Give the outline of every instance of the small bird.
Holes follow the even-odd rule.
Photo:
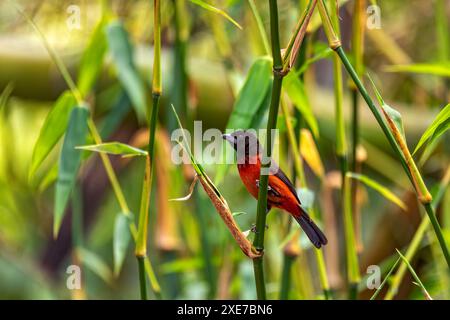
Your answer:
[[[299,224],[310,240],[313,244],[318,249],[327,244],[327,238],[302,207],[294,186],[277,164],[272,159],[269,171],[267,213],[273,207],[280,208],[290,213]],[[253,133],[248,131],[239,130],[229,134],[223,134],[223,138],[231,144],[237,153],[237,165],[240,177],[246,188],[253,197],[258,198],[259,183],[261,163],[262,149],[257,138]]]

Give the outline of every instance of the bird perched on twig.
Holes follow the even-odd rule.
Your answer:
[[[285,174],[272,159],[271,164],[269,169],[267,213],[273,207],[280,208],[290,213],[299,224],[310,240],[316,248],[320,248],[327,243],[327,238],[302,207],[294,186]],[[240,177],[246,188],[253,197],[258,198],[259,184],[262,154],[263,150],[257,138],[252,132],[239,130],[229,134],[224,134],[222,138],[229,142],[237,152],[237,165]]]

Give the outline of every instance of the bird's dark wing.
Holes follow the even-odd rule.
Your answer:
[[[270,174],[274,175],[284,182],[288,188],[299,202],[299,204],[301,203],[298,197],[297,192],[295,188],[292,183],[286,175],[277,164],[273,161],[272,161],[270,169]]]

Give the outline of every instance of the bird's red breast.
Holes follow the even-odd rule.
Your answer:
[[[301,215],[300,203],[297,198],[283,180],[275,173],[269,175],[269,180],[268,185],[272,191],[268,193],[268,205],[280,208],[285,210],[297,217]],[[261,163],[259,157],[255,156],[242,164],[238,164],[238,170],[241,178],[246,188],[253,197],[258,198],[258,192],[259,190],[257,182],[260,178],[260,173]]]

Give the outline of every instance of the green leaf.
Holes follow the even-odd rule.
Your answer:
[[[450,77],[450,64],[411,64],[409,65],[393,65],[386,68],[387,72],[415,73],[420,74],[426,74],[439,76],[446,77]]]
[[[315,137],[319,137],[319,130],[318,126],[317,121],[314,115],[306,94],[303,82],[300,79],[295,73],[289,73],[283,81],[283,87],[291,100],[302,115],[310,128]]]
[[[370,300],[374,300],[378,295],[388,281],[391,275],[400,261],[401,258],[398,258],[391,267],[380,285],[376,290],[372,296],[371,296]]]
[[[79,248],[78,251],[80,255],[80,258],[83,264],[94,273],[106,282],[106,283],[110,284],[112,283],[113,275],[110,269],[106,263],[95,253],[84,248]]]
[[[237,27],[242,30],[242,28],[240,24],[238,23],[232,18],[224,11],[213,6],[209,4],[204,1],[200,0],[188,0],[191,2],[211,12],[221,15],[232,23]]]
[[[433,300],[428,292],[420,279],[411,265],[406,257],[397,249],[396,250],[402,260],[407,266],[411,274],[415,280],[417,285],[421,288],[422,292],[427,300]]]
[[[121,213],[116,216],[114,227],[113,246],[114,270],[114,275],[117,277],[120,273],[126,254],[129,244],[131,237],[131,235],[129,227],[130,217],[128,217],[123,213]]]
[[[255,60],[248,73],[245,82],[238,95],[233,106],[232,112],[227,124],[227,129],[249,129],[255,121],[257,116],[262,114],[267,110],[269,103],[266,103],[266,97],[269,93],[271,85],[272,74],[271,70],[272,66],[272,62],[270,58],[266,57],[262,57]]]
[[[313,56],[305,61],[298,70],[295,71],[295,75],[299,76],[305,72],[311,65],[312,64],[322,59],[330,57],[332,55],[333,51],[327,44],[320,42],[319,42],[314,45],[314,50],[315,52]]]
[[[93,32],[89,42],[82,56],[78,76],[77,86],[82,96],[86,96],[92,88],[99,76],[103,66],[104,57],[108,47],[106,37],[104,30],[106,25],[106,19],[103,18],[97,25]]]
[[[76,149],[86,150],[91,151],[115,155],[121,155],[125,157],[136,156],[147,156],[147,151],[139,149],[123,143],[115,142],[109,142],[95,145],[77,146]]]
[[[427,140],[429,144],[443,134],[449,128],[450,124],[450,104],[447,104],[439,113],[431,124],[424,133],[420,139],[413,153],[414,155],[424,144]]]
[[[88,130],[87,122],[89,115],[87,108],[83,107],[75,107],[70,114],[69,122],[65,136],[60,156],[58,167],[58,176],[56,184],[55,197],[53,234],[56,239],[57,234],[58,234],[68,200],[75,182],[78,171],[81,161],[81,152],[75,147],[85,143]]]
[[[381,106],[385,116],[389,117],[393,122],[400,133],[405,140],[405,133],[401,114],[395,109],[386,104],[371,77],[368,74],[368,77],[371,82],[378,101]]]
[[[347,175],[348,176],[354,179],[356,179],[360,181],[369,187],[373,189],[379,193],[388,200],[397,205],[404,210],[407,210],[407,207],[405,203],[398,197],[387,188],[370,178],[364,175],[348,172]]]
[[[133,49],[128,34],[121,23],[116,21],[117,22],[110,23],[107,28],[107,35],[109,50],[111,53],[113,62],[118,73],[119,80],[131,100],[136,113],[139,119],[145,119],[146,111],[146,98],[144,85],[135,65],[133,59]]]
[[[36,143],[34,147],[30,168],[29,176],[32,177],[53,148],[62,136],[66,130],[70,113],[76,104],[76,100],[70,91],[65,91],[58,99],[52,109],[48,114],[41,129]]]

